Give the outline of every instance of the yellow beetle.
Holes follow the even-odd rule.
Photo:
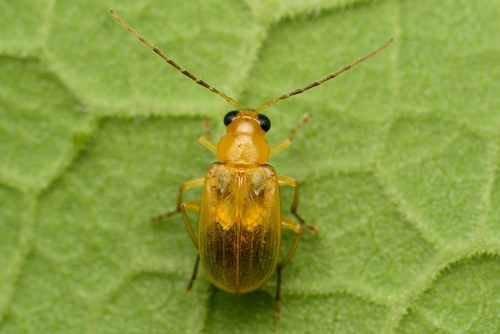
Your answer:
[[[215,153],[220,161],[212,164],[204,177],[185,182],[180,186],[177,198],[177,209],[173,212],[155,216],[153,220],[160,220],[178,212],[182,213],[189,235],[199,252],[192,277],[187,288],[186,293],[192,289],[200,259],[211,282],[220,289],[233,293],[244,293],[259,289],[277,270],[276,309],[277,318],[280,313],[280,301],[281,271],[291,259],[300,239],[302,228],[298,223],[282,216],[279,186],[290,186],[296,189],[290,211],[299,221],[313,232],[318,232],[315,227],[307,223],[297,212],[299,196],[299,186],[295,179],[277,174],[272,166],[267,164],[269,157],[290,145],[297,129],[309,119],[308,114],[290,132],[288,138],[271,148],[264,137],[271,126],[270,120],[259,112],[279,101],[301,93],[332,79],[379,52],[391,43],[392,38],[376,50],[333,73],[304,87],[282,95],[263,104],[257,109],[242,109],[234,100],[212,86],[192,75],[155,47],[124,22],[114,11],[110,10],[112,16],[133,35],[172,66],[198,84],[219,95],[237,109],[226,114],[224,118],[226,133],[216,146],[207,136],[199,136],[200,143]],[[287,254],[279,262],[282,228],[294,231],[297,235]],[[183,191],[195,187],[203,187],[201,201],[182,202]],[[187,209],[198,213],[198,235],[194,231],[187,214]]]

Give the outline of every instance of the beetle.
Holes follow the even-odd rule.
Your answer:
[[[378,53],[392,43],[392,38],[380,47],[337,71],[308,85],[277,97],[264,103],[256,109],[243,109],[232,98],[188,72],[140,35],[119,17],[117,13],[110,9],[111,15],[134,36],[169,64],[198,84],[219,95],[236,109],[227,113],[223,120],[227,131],[216,146],[207,135],[198,137],[199,142],[208,149],[216,154],[219,161],[212,164],[208,169],[204,177],[185,182],[180,186],[177,196],[177,205],[175,211],[155,216],[151,219],[158,221],[180,212],[183,217],[189,235],[198,250],[198,254],[193,273],[185,293],[190,291],[197,274],[198,267],[201,262],[210,281],[221,290],[238,294],[253,291],[262,286],[277,271],[276,304],[276,314],[279,319],[280,308],[281,271],[288,264],[296,249],[302,233],[301,225],[290,219],[282,216],[280,191],[280,186],[289,186],[295,189],[291,210],[292,214],[313,233],[317,232],[316,228],[305,221],[297,212],[299,197],[299,186],[297,181],[293,178],[277,174],[272,166],[267,163],[270,157],[290,145],[298,128],[309,120],[308,114],[291,130],[287,138],[271,148],[264,137],[271,127],[270,119],[259,112],[282,100],[300,94],[327,81],[332,79]],[[283,259],[279,261],[282,228],[295,232],[295,239]],[[196,187],[202,187],[202,200],[183,202],[183,191]],[[195,232],[186,211],[192,211],[198,214],[198,233]]]

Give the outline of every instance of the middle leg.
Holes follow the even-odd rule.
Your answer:
[[[297,212],[300,194],[299,186],[298,182],[294,179],[290,177],[281,175],[278,175],[278,181],[279,185],[292,186],[295,190],[295,192],[292,204],[291,209],[292,214],[300,221],[300,223],[307,227],[312,233],[317,233],[318,229],[314,226],[306,222]]]

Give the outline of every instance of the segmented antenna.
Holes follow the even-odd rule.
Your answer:
[[[161,51],[140,35],[123,20],[118,15],[116,12],[111,9],[110,10],[111,15],[130,33],[163,59],[169,64],[198,84],[217,94],[238,110],[242,110],[235,100],[215,88],[204,81],[196,77],[188,71],[184,69],[174,61],[168,57]],[[308,85],[290,92],[282,95],[266,102],[254,111],[258,113],[263,110],[280,101],[302,93],[312,88],[320,85],[327,81],[332,79],[347,71],[355,66],[372,57],[387,47],[393,42],[393,37],[387,41],[387,42],[377,49],[336,71],[317,81],[313,82]]]
[[[140,35],[123,20],[119,16],[116,12],[111,9],[109,10],[111,15],[130,33],[144,44],[151,50],[162,58],[169,64],[175,68],[180,72],[194,81],[198,84],[219,95],[238,110],[242,110],[241,109],[234,99],[233,99],[204,81],[196,77],[188,71],[184,69],[180,66],[174,61],[165,55],[162,51],[155,47],[148,41]]]
[[[362,57],[358,59],[350,64],[345,66],[336,72],[332,73],[321,79],[301,88],[299,88],[291,92],[282,95],[264,103],[258,108],[254,111],[257,113],[280,101],[288,98],[302,93],[312,88],[320,85],[327,81],[332,79],[347,71],[355,66],[372,57],[384,49],[388,46],[393,42],[393,38],[391,38],[383,45],[377,49]]]

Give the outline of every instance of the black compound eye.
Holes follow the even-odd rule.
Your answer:
[[[268,117],[262,114],[258,114],[259,123],[262,130],[263,130],[266,132],[268,132],[270,130],[271,126],[271,122]]]
[[[237,109],[232,111],[228,112],[224,117],[223,121],[225,125],[226,126],[227,126],[231,123],[232,123],[238,113]]]

